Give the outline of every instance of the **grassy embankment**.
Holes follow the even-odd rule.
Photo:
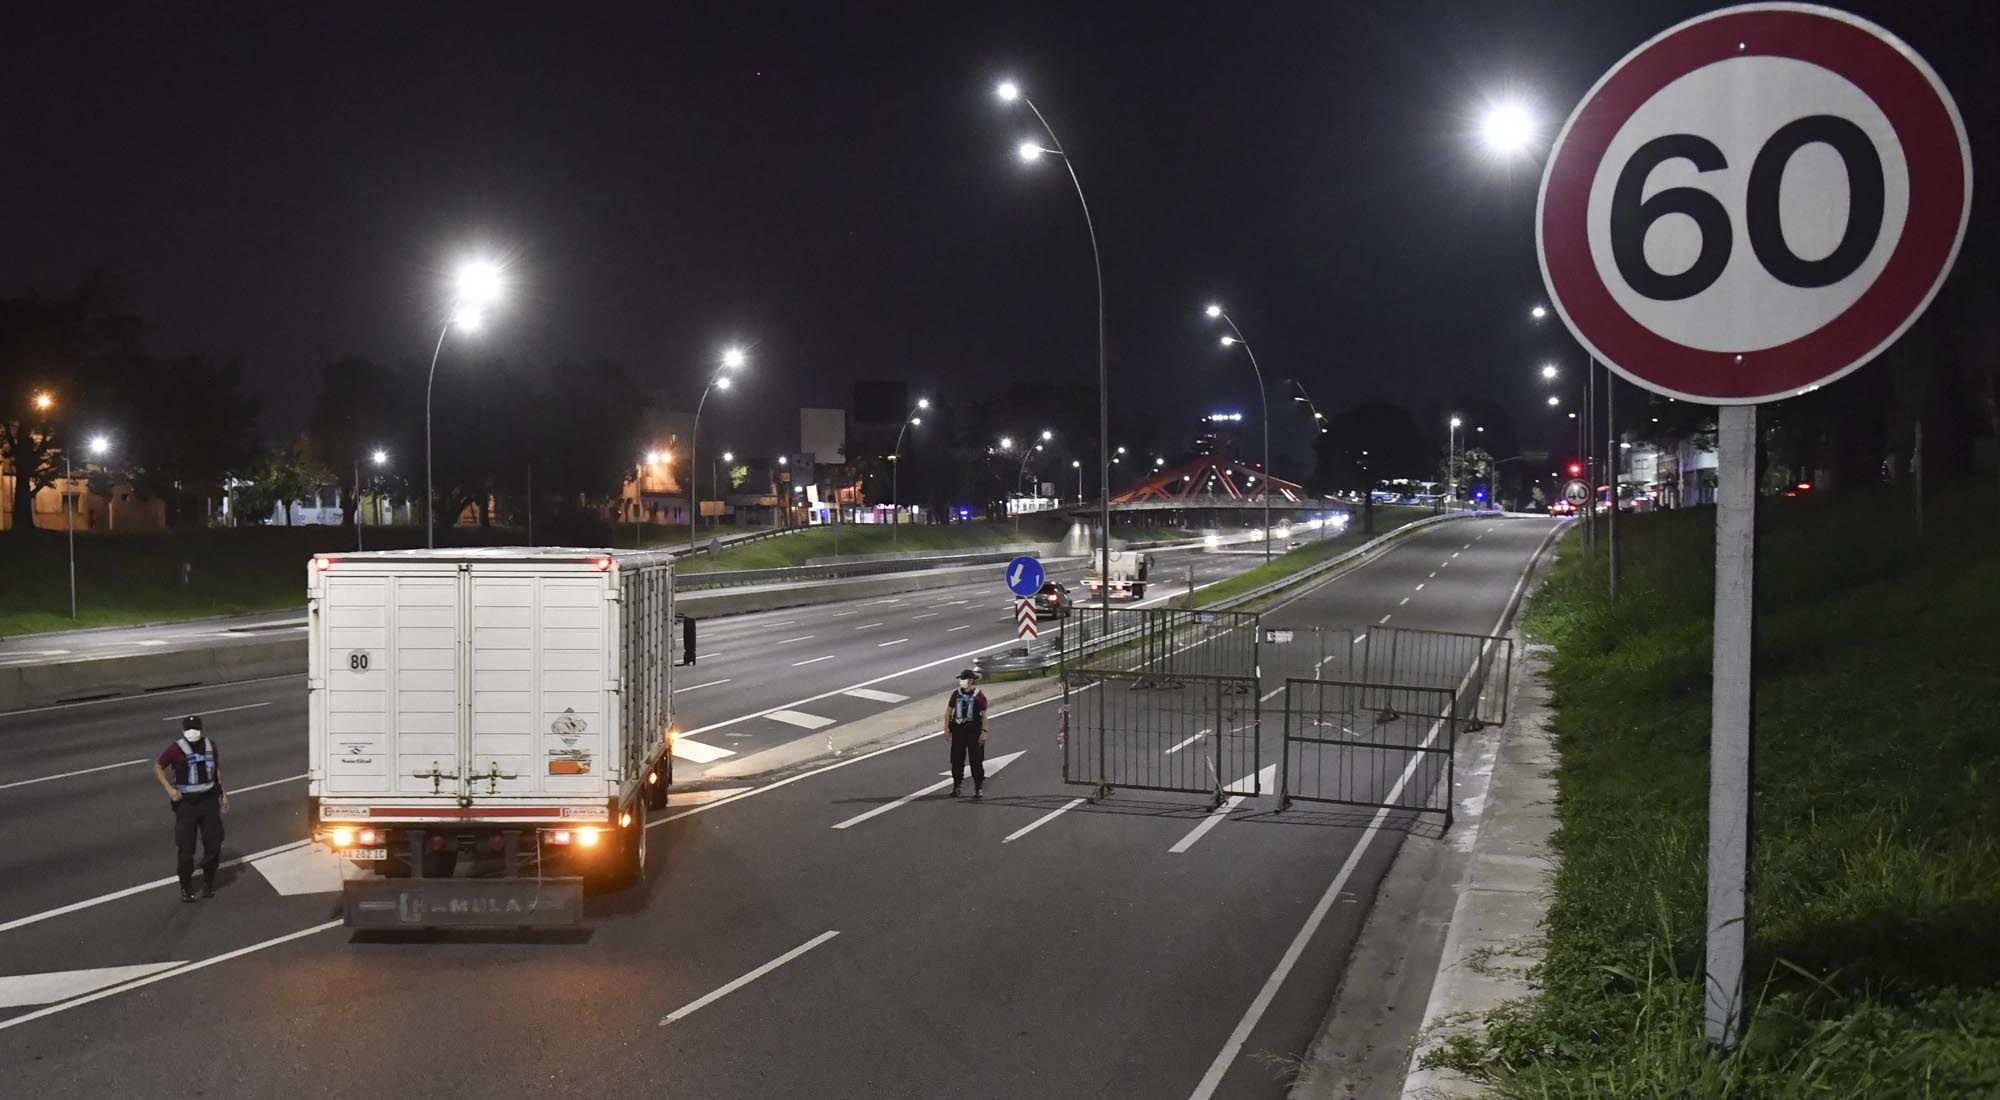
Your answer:
[[[1606,599],[1602,555],[1586,560],[1572,537],[1524,620],[1530,635],[1552,646],[1560,853],[1536,995],[1489,1016],[1486,1041],[1454,1044],[1441,1061],[1490,1076],[1500,1097],[1773,1098],[2000,1097],[2000,630],[2000,532],[1987,494],[1966,493],[1933,512],[1926,540],[1912,539],[1893,500],[1768,500],[1760,518],[1752,929],[1747,1036],[1732,1056],[1711,1058],[1701,1038],[1713,510],[1690,510],[1621,521],[1621,599]]]

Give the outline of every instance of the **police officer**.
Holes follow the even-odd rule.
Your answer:
[[[983,798],[987,699],[976,687],[977,673],[972,668],[959,672],[957,687],[948,698],[945,716],[947,736],[950,740],[951,798],[959,797],[966,763],[970,762],[974,788],[973,799]]]
[[[224,792],[217,748],[206,736],[200,716],[184,717],[181,737],[166,748],[155,761],[154,773],[170,799],[175,818],[175,837],[180,900],[187,904],[197,900],[192,888],[196,836],[199,831],[203,849],[203,898],[213,898],[224,834],[222,815],[229,809],[228,795]]]

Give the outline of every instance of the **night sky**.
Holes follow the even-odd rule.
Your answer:
[[[1524,319],[1541,292],[1531,230],[1541,158],[1497,163],[1473,137],[1480,106],[1510,92],[1535,103],[1550,135],[1593,80],[1625,52],[1674,22],[1717,5],[1693,3],[1465,3],[658,5],[627,10],[555,4],[37,5],[13,9],[0,52],[7,222],[0,291],[62,293],[92,269],[114,274],[157,351],[240,356],[263,402],[267,438],[301,429],[321,363],[348,353],[389,360],[426,357],[445,306],[444,274],[469,250],[507,257],[515,291],[480,342],[454,350],[533,364],[605,355],[687,405],[694,371],[736,340],[754,346],[752,384],[711,408],[705,421],[746,447],[794,445],[799,404],[845,405],[854,380],[905,377],[921,392],[982,396],[1010,378],[1087,381],[1095,371],[1094,302],[1083,221],[1059,163],[1022,166],[1012,153],[1031,123],[991,94],[1001,76],[1018,79],[1070,148],[1098,222],[1107,282],[1113,391],[1159,417],[1187,421],[1210,407],[1255,409],[1255,389],[1243,360],[1220,350],[1200,306],[1219,297],[1245,329],[1273,385],[1297,376],[1325,411],[1382,396],[1440,420],[1454,402],[1487,396],[1515,410],[1526,443],[1554,444],[1569,434],[1542,405],[1535,363],[1581,360],[1567,340]],[[1938,68],[1968,114],[1978,163],[1992,79],[1978,55],[1998,38],[1994,5],[1849,4],[1909,40]]]

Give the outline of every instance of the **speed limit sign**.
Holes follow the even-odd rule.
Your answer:
[[[1591,493],[1589,484],[1581,480],[1572,479],[1564,484],[1563,491],[1563,496],[1566,502],[1573,506],[1580,508],[1588,503]]]
[[[1956,257],[1971,204],[1971,161],[1963,119],[1935,72],[1905,44],[1873,23],[1831,9],[1791,4],[1758,4],[1717,11],[1673,27],[1628,54],[1592,87],[1561,130],[1542,182],[1537,214],[1537,244],[1546,285],[1565,324],[1597,357],[1634,383],[1663,395],[1717,405],[1755,404],[1797,394],[1858,368],[1894,341],[1928,305]]]

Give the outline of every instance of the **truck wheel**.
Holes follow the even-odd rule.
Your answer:
[[[646,858],[646,813],[643,799],[634,804],[631,826],[617,833],[618,850],[612,857],[611,862],[596,874],[590,876],[593,885],[600,891],[616,891],[643,883]]]

